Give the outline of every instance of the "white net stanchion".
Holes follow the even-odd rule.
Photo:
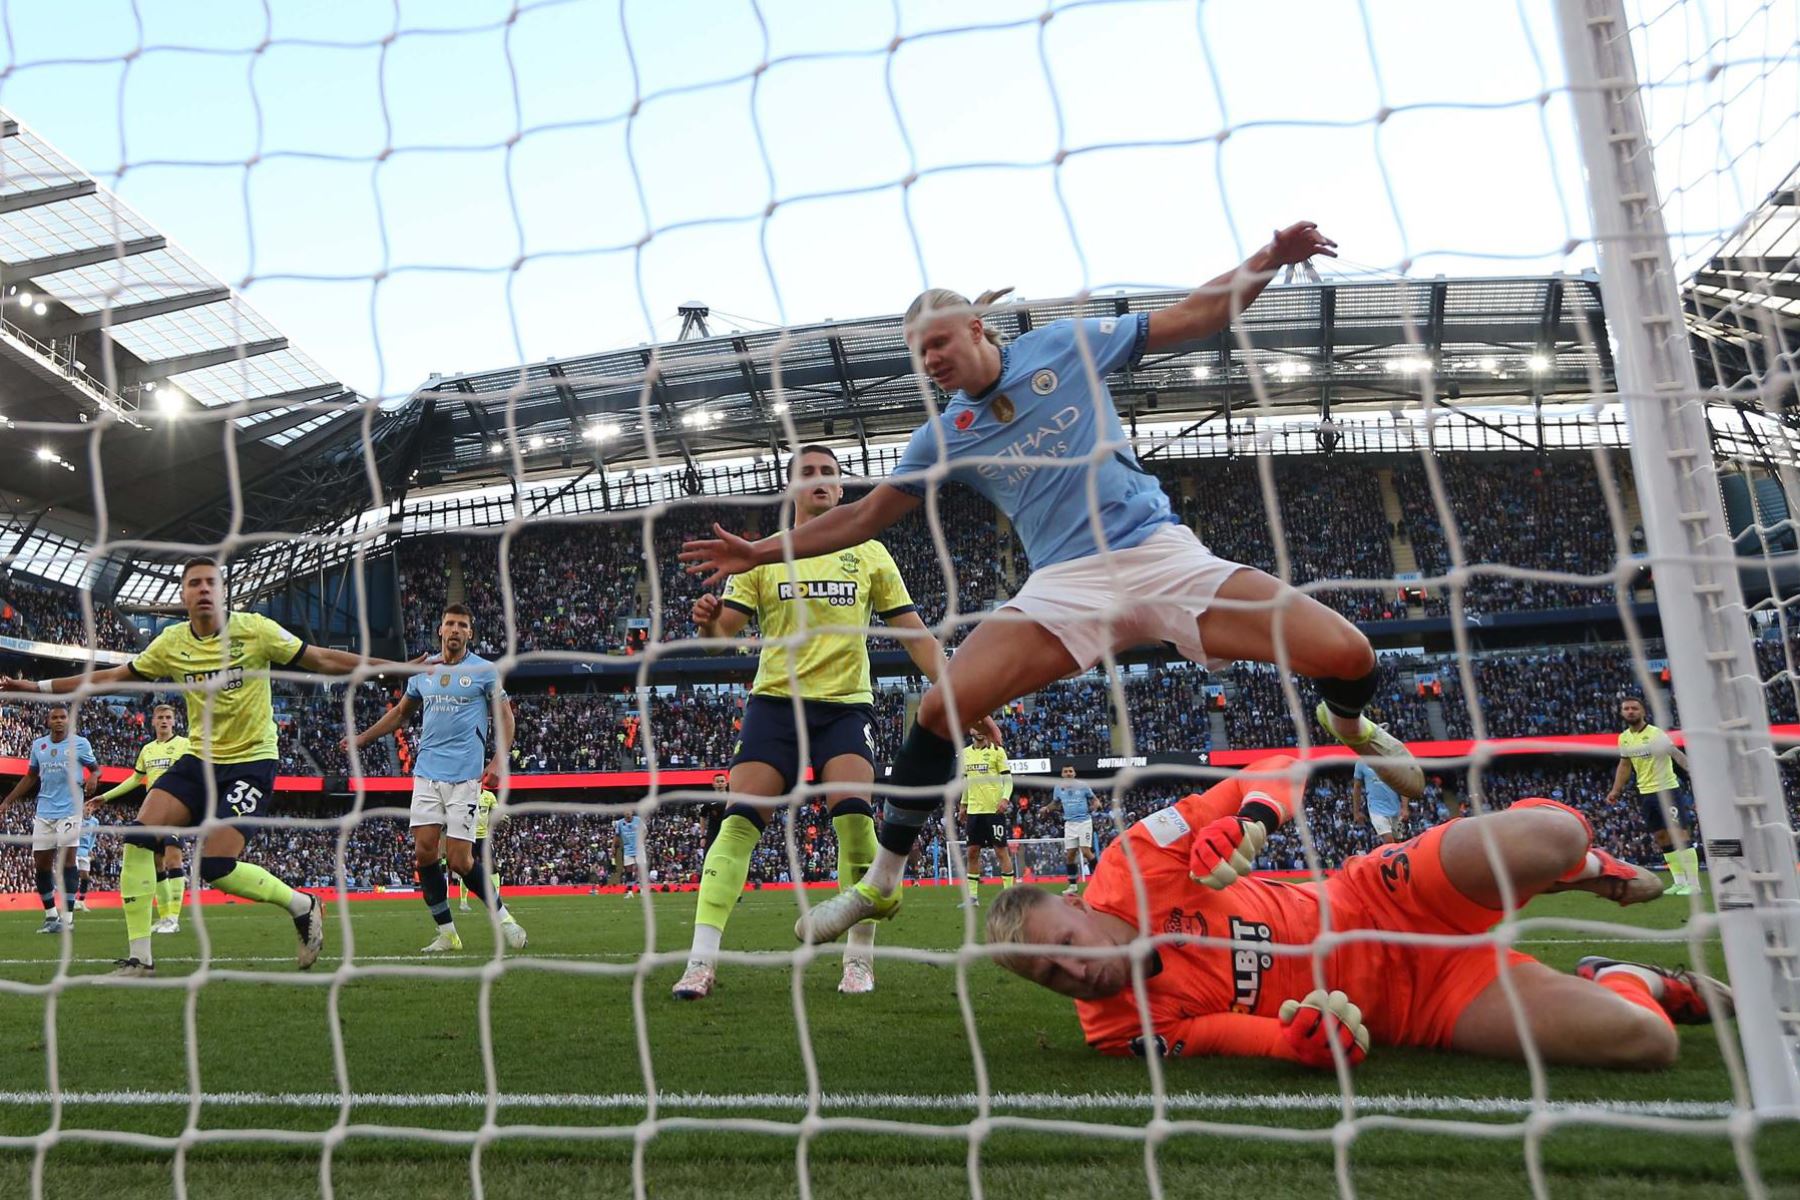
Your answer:
[[[1666,1170],[1673,1186],[1768,1197],[1800,1187],[1800,894],[1792,816],[1800,726],[1800,444],[1796,381],[1800,31],[1779,3],[1359,5],[1063,3],[1014,8],[536,3],[350,13],[280,3],[227,16],[9,14],[0,101],[0,727],[0,1029],[0,1177],[24,1197],[166,1189],[177,1195],[967,1195],[1613,1194]],[[1580,839],[1681,882],[1681,849],[1656,843],[1659,788],[1620,760],[1620,701],[1634,696],[1687,753],[1705,860],[1701,893],[1614,908]],[[466,871],[414,847],[438,760],[420,725],[478,705],[518,726],[497,762],[499,803]],[[149,703],[193,693],[183,732],[241,741],[201,770],[198,820],[148,829],[187,839],[173,892],[119,847],[141,800],[122,781],[159,720]],[[922,501],[859,543],[739,571],[736,590],[695,577],[678,556],[719,529],[753,540],[832,515],[887,482]],[[85,860],[97,902],[69,910],[52,792],[70,779],[48,711],[60,697],[120,792]],[[794,923],[816,915],[926,792],[934,800],[892,919],[797,944]],[[1018,283],[954,311],[1004,372],[965,406],[901,305],[927,288]],[[183,560],[220,557],[235,607],[267,617],[143,663],[151,635],[194,619]],[[918,712],[1035,671],[1036,691],[994,699],[1004,752],[975,743],[976,712],[945,719],[959,764],[924,781]],[[1423,763],[1404,799],[1336,744],[1368,650],[1378,663],[1363,707]],[[1372,1040],[1305,1041],[1282,1003],[1343,987]],[[1197,555],[1172,524],[1291,588],[1253,593],[1229,569],[1152,590],[1143,580]],[[435,653],[452,604],[472,609],[469,647],[506,679],[510,711]],[[1266,257],[1190,296],[1295,218],[1315,217],[1346,257]],[[190,905],[136,970],[111,971],[154,881],[158,914]],[[1294,810],[1246,865],[1228,857],[1239,800],[1256,822]],[[1004,848],[1036,895],[964,868],[976,840]],[[960,824],[957,799],[1017,769],[1020,797]],[[1027,650],[934,691],[924,679],[1009,639]],[[294,971],[309,893],[330,903],[318,964]],[[1070,871],[1062,814],[1087,812],[1103,858]],[[1169,529],[1119,528],[1155,489],[1171,502]],[[1025,493],[1072,474],[1085,482],[1041,520]],[[218,714],[273,682],[250,734]],[[805,446],[824,445],[840,474],[798,475]],[[1059,941],[1031,942],[1044,912],[1078,915]],[[1550,1018],[1587,1004],[1611,1015],[1574,1033]],[[1008,362],[1067,346],[1003,389]],[[357,744],[409,693],[418,712]],[[105,88],[49,80],[116,67]],[[932,453],[902,458],[928,420]]]
[[[1725,522],[1705,410],[1678,291],[1624,5],[1606,0],[1570,0],[1559,7],[1566,58],[1569,63],[1609,321],[1618,350],[1620,396],[1632,424],[1632,453],[1663,621],[1685,635],[1667,640],[1676,701],[1681,705],[1715,901],[1722,914],[1721,931],[1738,997],[1738,1018],[1752,1090],[1758,1106],[1792,1109],[1800,1100],[1800,876],[1796,870],[1794,831],[1784,800],[1733,545]]]

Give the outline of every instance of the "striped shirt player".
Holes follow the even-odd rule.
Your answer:
[[[1177,303],[1151,313],[1119,313],[1039,324],[1008,345],[965,297],[937,288],[914,299],[904,330],[917,367],[948,399],[913,436],[892,477],[865,496],[798,531],[786,544],[790,553],[809,558],[864,541],[918,508],[945,481],[963,482],[995,503],[1021,537],[1033,571],[1021,589],[962,643],[943,684],[929,689],[893,765],[889,783],[909,790],[888,797],[878,859],[856,889],[811,908],[795,930],[807,941],[832,940],[860,921],[892,916],[908,851],[931,810],[930,789],[947,784],[955,769],[954,727],[1093,665],[1107,654],[1150,642],[1169,642],[1195,661],[1272,660],[1280,640],[1284,666],[1314,679],[1323,701],[1315,713],[1329,735],[1369,757],[1403,794],[1421,795],[1424,776],[1403,746],[1363,714],[1377,687],[1377,662],[1367,639],[1345,619],[1265,573],[1219,559],[1177,521],[1159,484],[1137,461],[1104,379],[1148,354],[1180,351],[1222,332],[1281,268],[1334,250],[1313,223],[1303,222],[1277,232],[1270,245]],[[784,551],[780,538],[753,543],[721,531],[684,547],[683,560],[713,578],[776,560]]]
[[[40,681],[0,677],[0,691],[60,693],[170,679],[181,689],[187,705],[191,752],[177,759],[148,792],[134,824],[125,832],[119,884],[130,948],[113,973],[124,978],[152,975],[151,904],[156,888],[156,853],[162,839],[142,826],[192,826],[208,822],[201,852],[200,877],[228,894],[282,908],[291,916],[299,944],[296,959],[301,970],[311,968],[323,946],[322,904],[259,867],[239,860],[246,840],[237,822],[264,815],[275,785],[279,746],[270,689],[270,671],[284,669],[342,676],[367,667],[395,667],[399,664],[308,644],[264,615],[229,611],[222,570],[214,559],[196,556],[181,566],[181,597],[187,619],[167,626],[128,664]]]
[[[1352,791],[1353,820],[1360,824],[1364,818],[1364,812],[1379,841],[1389,843],[1400,842],[1406,819],[1407,808],[1405,800],[1364,762],[1359,759],[1353,768]]]
[[[807,779],[832,786],[826,793],[838,856],[837,885],[846,889],[859,880],[877,852],[872,800],[876,750],[868,639],[875,620],[908,636],[901,641],[917,671],[934,680],[944,667],[943,652],[920,618],[893,558],[881,542],[871,538],[826,554],[765,562],[730,576],[721,596],[701,595],[691,613],[702,638],[733,639],[754,621],[762,640],[758,667],[725,786],[729,798],[704,860],[688,967],[672,989],[676,999],[697,1000],[711,994],[722,936],[748,877],[750,862],[775,801]],[[843,497],[842,466],[830,448],[811,444],[798,450],[789,462],[791,527],[798,532],[835,509]],[[853,933],[838,987],[843,994],[864,994],[874,989],[871,925]]]
[[[1695,817],[1692,798],[1676,774],[1676,767],[1687,770],[1686,757],[1662,729],[1648,722],[1646,707],[1641,697],[1629,696],[1620,701],[1620,716],[1626,727],[1618,734],[1619,763],[1606,800],[1617,804],[1628,781],[1635,782],[1643,822],[1661,854],[1673,880],[1668,894],[1679,896],[1691,895],[1700,885]]]
[[[1093,813],[1096,802],[1095,794],[1091,788],[1076,781],[1074,766],[1065,766],[1061,772],[1062,783],[1052,790],[1052,803],[1060,813],[1064,829],[1063,839],[1068,881],[1064,894],[1074,894],[1079,888],[1080,875],[1084,862],[1090,869],[1095,860]]]
[[[176,710],[172,704],[156,705],[151,716],[155,737],[140,747],[132,773],[99,798],[105,803],[122,798],[141,786],[148,793],[174,764],[194,750],[188,738],[176,732]],[[187,882],[182,847],[174,835],[163,835],[156,863],[153,935],[179,933],[179,919]]]
[[[46,915],[39,933],[56,933],[72,926],[79,872],[74,860],[80,840],[85,798],[96,792],[100,768],[87,738],[72,733],[68,706],[57,703],[46,714],[49,733],[32,740],[27,755],[27,772],[0,804],[0,815],[34,789],[37,797],[32,825],[32,846],[36,887]],[[58,889],[59,859],[61,884]]]
[[[450,909],[445,866],[458,875],[469,892],[498,914],[501,932],[509,947],[520,950],[528,944],[527,934],[489,887],[488,872],[477,862],[478,816],[485,778],[498,777],[514,733],[512,709],[495,664],[472,652],[474,617],[467,605],[445,604],[437,631],[439,650],[410,676],[400,700],[373,725],[345,740],[346,749],[359,750],[396,731],[422,712],[421,730],[415,743],[410,821],[421,896],[435,925],[435,936],[420,952],[432,954],[461,951],[462,942]],[[489,735],[498,726],[493,754],[489,753]]]

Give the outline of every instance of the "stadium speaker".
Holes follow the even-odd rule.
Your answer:
[[[326,794],[334,796],[348,796],[353,795],[348,776],[338,776],[328,775],[323,778],[323,787]]]

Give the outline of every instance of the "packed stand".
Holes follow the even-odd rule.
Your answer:
[[[1620,550],[1593,461],[1589,454],[1544,456],[1440,455],[1436,460],[1467,565],[1496,564],[1590,576],[1610,574]],[[1470,578],[1463,591],[1465,612],[1480,617],[1515,611],[1617,606],[1617,597],[1610,583],[1595,585],[1548,582],[1483,574]],[[1421,571],[1428,576],[1447,575],[1452,565],[1445,533],[1423,464],[1409,460],[1395,467],[1392,480],[1403,511],[1398,534],[1411,543]],[[1443,589],[1434,589],[1425,606],[1428,615],[1445,615],[1450,607]],[[1624,458],[1614,457],[1613,470],[1621,488],[1631,486]]]
[[[1641,683],[1630,647],[1593,645],[1478,656],[1470,664],[1489,738],[1615,732],[1620,728],[1618,709],[1621,696],[1641,691]],[[1446,729],[1452,738],[1472,738],[1473,725],[1458,671],[1447,662],[1439,677],[1443,683],[1443,712]],[[1662,654],[1660,643],[1651,642],[1645,647],[1652,657]]]
[[[1328,470],[1319,458],[1270,458],[1279,513],[1279,528],[1287,553],[1292,582],[1297,585],[1341,579],[1392,580],[1395,570],[1378,477],[1371,462],[1340,456],[1328,460]],[[1257,460],[1239,458],[1156,462],[1154,468],[1181,519],[1220,557],[1279,575],[1270,521]],[[1377,588],[1312,590],[1309,595],[1355,622],[1405,618],[1394,583]]]
[[[86,647],[90,644],[84,621],[80,594],[74,590],[30,582],[18,575],[0,569],[0,635],[61,645]],[[140,650],[146,641],[139,630],[114,609],[96,600],[92,601],[95,630],[94,646],[98,649],[127,652]]]

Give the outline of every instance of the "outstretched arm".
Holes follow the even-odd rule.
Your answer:
[[[1208,338],[1226,328],[1233,315],[1249,307],[1283,266],[1300,263],[1318,254],[1336,258],[1335,242],[1321,234],[1314,222],[1300,222],[1275,232],[1272,241],[1235,268],[1210,280],[1178,304],[1150,314],[1146,350],[1158,352]]]
[[[1288,772],[1296,760],[1290,755],[1275,755],[1259,760],[1202,794],[1185,797],[1177,806],[1193,831],[1190,842],[1190,877],[1196,882],[1218,891],[1248,872],[1270,834],[1292,818],[1301,799],[1300,790]]]
[[[866,542],[918,507],[922,500],[885,483],[860,500],[839,506],[793,530],[751,542],[714,525],[716,538],[687,541],[678,557],[690,574],[703,575],[703,584],[709,587],[730,575],[742,573],[758,565],[784,561],[784,539],[791,543],[791,556],[796,560],[827,554]]]
[[[375,668],[401,667],[408,665],[393,660],[372,657],[364,658],[350,652],[309,644],[287,666],[321,674],[338,676],[351,674],[361,668]]]
[[[342,746],[348,750],[352,741],[356,749],[360,749],[394,732],[405,725],[419,706],[418,701],[408,694],[385,712],[381,718],[367,729],[355,735],[353,739],[345,739]]]
[[[1356,1066],[1365,1059],[1372,1040],[1359,1008],[1342,992],[1317,990],[1302,998],[1283,1001],[1277,1018],[1237,1013],[1215,1013],[1168,1022],[1157,1031],[1155,1053],[1160,1057],[1221,1056],[1278,1058],[1318,1069],[1334,1070],[1340,1053],[1348,1066]],[[1142,1036],[1120,1043],[1104,1043],[1098,1046],[1104,1053],[1144,1055]]]
[[[114,787],[98,797],[98,802],[109,802],[123,797],[141,785],[144,781],[144,777],[135,771]]]
[[[64,694],[75,691],[85,683],[93,690],[107,690],[110,686],[143,681],[143,677],[132,671],[128,665],[97,669],[87,675],[64,676],[37,682],[21,678],[0,677],[0,692]]]

